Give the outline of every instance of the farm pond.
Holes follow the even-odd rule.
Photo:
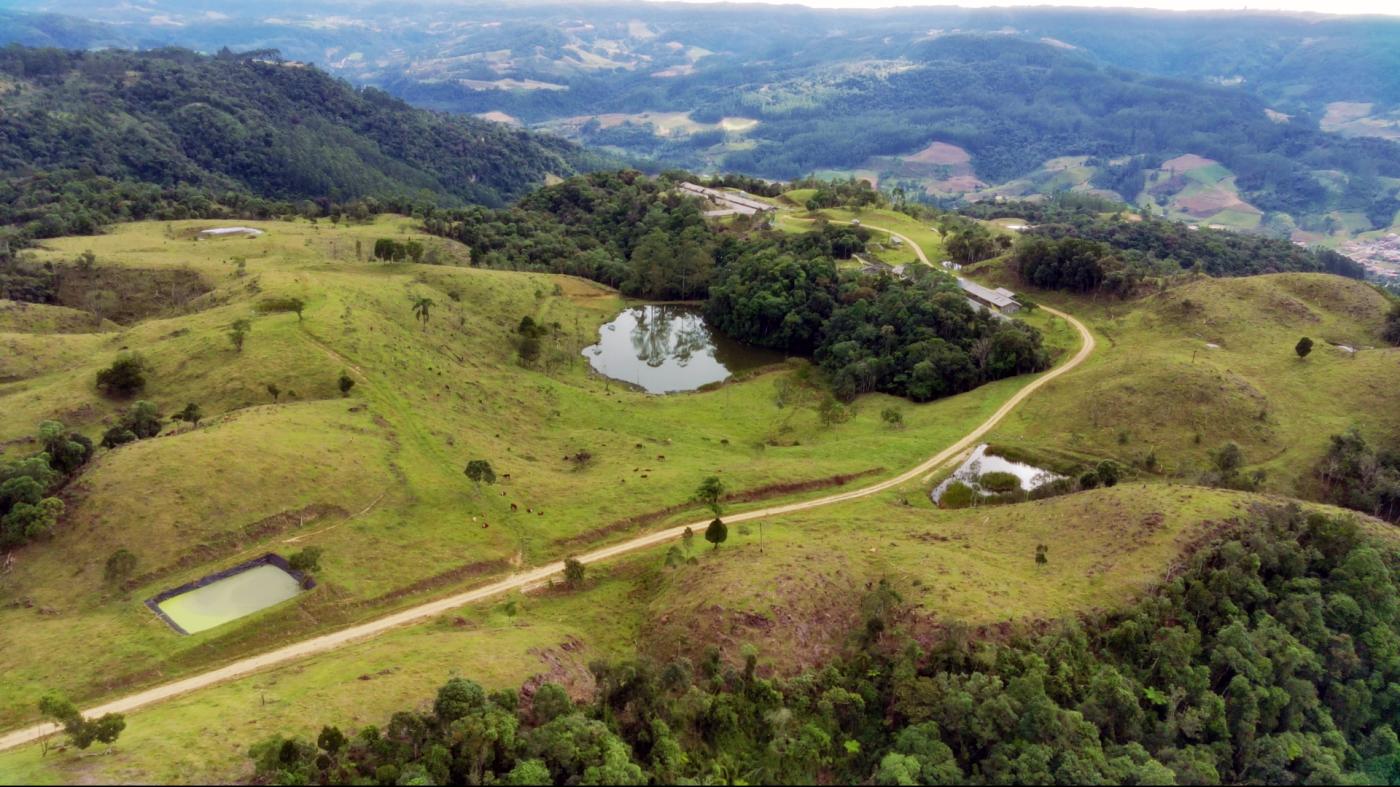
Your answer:
[[[599,330],[599,342],[583,349],[583,354],[594,370],[609,378],[636,385],[649,393],[664,394],[696,390],[708,384],[723,381],[736,373],[783,361],[783,354],[746,345],[710,329],[698,307],[684,304],[649,304],[628,308]]]
[[[287,567],[285,561],[275,555],[268,555],[261,558],[160,594],[147,601],[147,605],[180,633],[193,634],[224,624],[295,597],[308,590],[312,583]]]
[[[935,504],[939,504],[948,488],[958,482],[971,488],[975,499],[1008,492],[1028,492],[1065,477],[1055,473],[1024,463],[987,453],[988,444],[979,444],[955,471],[932,490],[930,497]],[[1018,486],[1009,486],[1013,476]]]

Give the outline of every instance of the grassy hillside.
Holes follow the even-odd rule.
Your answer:
[[[1225,279],[1204,279],[1138,300],[1123,302],[1106,297],[1075,299],[1052,293],[1032,293],[1032,297],[1063,304],[1091,325],[1100,338],[1100,351],[1079,370],[1051,384],[1006,421],[993,438],[1097,456],[1110,456],[1142,467],[1149,454],[1155,454],[1162,474],[1193,480],[1207,467],[1209,452],[1232,440],[1243,448],[1250,465],[1268,472],[1267,488],[1289,494],[1308,494],[1313,466],[1326,450],[1329,437],[1355,425],[1376,439],[1393,440],[1400,436],[1400,393],[1390,381],[1400,378],[1400,350],[1386,346],[1378,337],[1387,304],[1383,296],[1364,283],[1329,275],[1296,273]],[[1303,335],[1318,343],[1311,355],[1300,361],[1293,347]]]
[[[740,494],[731,512],[777,496],[819,495],[838,475],[891,474],[955,440],[1025,382],[1014,378],[924,406],[878,395],[859,398],[852,421],[823,428],[812,405],[776,406],[778,382],[798,377],[786,366],[704,392],[656,398],[590,375],[576,354],[622,304],[613,291],[573,278],[457,267],[369,263],[355,258],[377,238],[420,239],[451,261],[465,253],[449,241],[418,235],[407,218],[385,217],[366,225],[267,222],[259,239],[193,241],[204,222],[125,224],[108,236],[54,240],[39,254],[61,266],[91,247],[100,281],[174,270],[196,276],[204,293],[180,302],[145,301],[149,316],[121,325],[69,308],[3,304],[0,341],[24,349],[0,386],[0,438],[10,456],[27,453],[37,421],[55,417],[93,437],[127,405],[98,395],[92,377],[123,348],[140,349],[154,369],[146,396],[167,413],[195,400],[207,418],[100,455],[64,493],[70,509],[52,539],[26,546],[0,580],[1,669],[14,678],[0,689],[0,727],[31,723],[38,694],[55,687],[86,703],[203,668],[700,513],[689,497],[702,476],[719,473]],[[755,644],[765,671],[791,674],[840,653],[866,587],[885,578],[918,610],[915,630],[932,641],[953,625],[989,634],[1122,603],[1154,584],[1184,553],[1264,498],[1166,483],[1149,472],[1136,483],[1015,506],[940,512],[926,498],[933,476],[858,503],[733,527],[719,551],[697,538],[675,568],[664,568],[669,545],[590,572],[586,589],[502,600],[134,714],[113,757],[39,756],[33,747],[0,755],[0,772],[43,782],[246,777],[245,748],[272,731],[319,723],[366,724],[419,699],[452,673],[507,687],[539,673],[587,696],[590,659],[698,654],[713,644],[730,657]],[[1323,343],[1302,362],[1291,351],[1298,332],[1359,347],[1375,343],[1384,304],[1370,287],[1334,276],[1293,274],[1194,282],[1135,302],[1058,298],[1095,328],[1101,349],[1086,364],[1031,396],[992,436],[1003,445],[1074,460],[1135,462],[1154,449],[1166,476],[1193,482],[1211,447],[1233,438],[1278,492],[1306,491],[1309,463],[1362,411],[1370,430],[1394,435],[1396,350],[1363,349],[1353,358]],[[177,636],[140,604],[150,595],[269,550],[287,553],[308,545],[326,549],[316,591],[193,637]],[[523,316],[561,324],[553,363],[526,369],[515,361],[513,331]],[[101,567],[117,547],[137,553],[139,567],[126,583],[105,582]],[[478,490],[460,472],[467,459],[486,458],[511,479]],[[937,233],[884,211],[864,211],[862,220],[932,241]],[[1054,349],[1073,347],[1072,331],[1043,312],[1028,314]],[[259,303],[292,295],[306,300],[304,315],[259,310]],[[236,352],[225,331],[240,316],[253,320],[245,348]],[[424,294],[436,302],[426,323],[415,320],[409,304]],[[905,429],[885,427],[878,413],[891,405],[904,413]],[[597,458],[582,470],[560,458],[584,448]],[[334,388],[342,369],[357,381],[348,398]],[[1035,564],[1036,545],[1050,545],[1048,565]]]
[[[358,725],[381,722],[394,710],[418,704],[449,676],[464,675],[492,688],[515,687],[528,680],[559,682],[580,698],[592,695],[589,661],[689,651],[695,659],[712,643],[736,661],[744,644],[757,646],[764,675],[826,661],[842,649],[868,583],[887,577],[918,608],[916,628],[932,636],[940,627],[962,622],[995,634],[1004,622],[1049,620],[1090,606],[1115,609],[1157,582],[1183,551],[1264,500],[1258,496],[1189,487],[1127,485],[1059,499],[989,511],[941,512],[900,503],[898,492],[838,510],[770,521],[762,534],[731,531],[731,540],[716,551],[697,541],[693,563],[667,569],[662,547],[612,565],[591,568],[583,589],[544,591],[449,613],[431,622],[131,714],[127,731],[111,757],[84,757],[69,752],[41,758],[33,746],[0,754],[0,772],[39,783],[134,780],[235,780],[248,777],[247,747],[277,730],[315,735],[321,724]],[[1032,557],[1035,543],[1053,544],[1049,564],[1037,568]]]
[[[0,341],[24,351],[0,388],[0,439],[10,456],[27,454],[39,421],[55,418],[95,439],[130,405],[101,397],[93,378],[124,349],[140,351],[153,370],[144,396],[168,415],[194,401],[206,415],[199,427],[168,426],[162,436],[103,452],[64,492],[68,511],[52,539],[22,548],[0,580],[0,623],[7,632],[0,668],[16,678],[0,687],[0,724],[23,720],[41,690],[57,683],[77,698],[88,699],[150,683],[507,573],[671,521],[699,516],[690,496],[702,477],[718,473],[738,496],[735,510],[777,497],[800,497],[915,464],[979,423],[1026,380],[1011,378],[926,406],[884,396],[862,396],[848,422],[823,427],[812,395],[778,405],[779,382],[796,376],[786,367],[706,391],[665,397],[647,396],[590,374],[578,355],[622,304],[614,292],[578,279],[445,266],[367,263],[355,258],[378,238],[418,239],[451,260],[464,252],[445,240],[416,235],[407,219],[385,217],[370,225],[256,222],[267,234],[253,239],[193,240],[202,222],[128,223],[101,237],[52,240],[39,256],[63,266],[90,247],[101,270],[189,271],[208,291],[181,304],[152,304],[155,316],[97,330],[70,309],[8,306]],[[305,545],[325,548],[319,589],[293,602],[191,637],[178,637],[140,604],[151,595],[265,551],[290,552]],[[536,368],[522,368],[515,359],[515,328],[526,315],[561,327]],[[121,586],[103,580],[103,565],[118,547],[136,553],[139,567]],[[510,480],[478,489],[462,475],[468,459],[486,458]],[[260,303],[295,296],[307,302],[303,314],[260,311]],[[1063,352],[1073,337],[1042,316],[1048,346]],[[249,318],[252,327],[241,353],[227,339],[228,325]],[[417,322],[410,306],[421,295],[436,302],[426,323]],[[887,406],[903,411],[905,429],[892,431],[879,417]],[[596,458],[582,470],[562,458],[582,449]],[[346,399],[335,388],[342,369],[358,383]]]

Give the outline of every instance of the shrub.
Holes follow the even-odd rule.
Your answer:
[[[96,378],[96,387],[106,395],[116,397],[129,397],[144,390],[146,383],[147,364],[140,355],[133,353],[120,355],[111,366],[98,372]]]
[[[1387,316],[1385,326],[1382,333],[1383,338],[1390,344],[1400,346],[1400,302],[1396,302],[1392,306]]]
[[[104,432],[100,445],[104,448],[112,449],[128,443],[136,441],[138,438],[136,434],[123,426],[119,425],[110,428]]]
[[[945,488],[937,504],[942,508],[959,509],[968,507],[973,504],[976,494],[970,486],[960,481],[954,481]]]
[[[129,577],[135,570],[138,560],[135,554],[124,548],[119,548],[107,559],[104,569],[104,576],[107,581],[114,583]]]
[[[726,524],[722,520],[717,517],[709,525],[706,530],[705,535],[706,540],[714,545],[717,550],[719,545],[727,540],[728,529]]]
[[[307,573],[320,571],[319,560],[324,552],[320,547],[309,546],[291,555],[288,559],[288,564],[292,570]]]
[[[1105,487],[1111,487],[1117,484],[1124,474],[1124,467],[1118,463],[1111,460],[1104,460],[1098,464],[1095,471],[1100,484]]]
[[[572,588],[576,588],[582,585],[585,575],[585,566],[578,560],[574,558],[569,558],[565,560],[564,569],[565,584]]]
[[[894,408],[885,408],[881,414],[882,421],[891,428],[900,429],[904,428],[904,422],[902,412]]]
[[[977,483],[985,490],[997,493],[1020,491],[1022,487],[1019,477],[1012,473],[1004,472],[991,472],[980,475]]]
[[[465,475],[471,480],[478,485],[484,483],[489,485],[494,483],[496,479],[496,475],[488,460],[481,459],[475,459],[468,462],[464,471]]]
[[[158,411],[155,404],[149,401],[141,400],[134,403],[122,419],[120,426],[134,434],[136,438],[141,439],[153,437],[160,433],[163,424],[162,417]]]
[[[338,382],[338,387],[343,396],[348,396],[349,392],[355,385],[354,379],[349,376],[347,371],[342,370]]]
[[[275,297],[262,300],[257,305],[257,310],[263,314],[292,312],[296,313],[300,321],[305,304],[302,299],[293,297]]]

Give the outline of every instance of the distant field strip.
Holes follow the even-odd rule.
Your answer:
[[[453,595],[345,629],[286,646],[177,681],[139,692],[83,711],[88,716],[127,712],[279,665],[332,650],[474,603],[513,591],[527,591],[541,586],[565,569],[562,560],[506,578],[483,587]],[[1088,328],[1074,317],[1045,305],[1039,307],[1071,324],[1082,338],[1079,350],[1065,362],[1029,382],[975,429],[919,465],[880,483],[811,500],[743,512],[727,517],[728,522],[740,522],[808,510],[871,496],[920,478],[962,453],[992,429],[1037,389],[1080,365],[1095,350],[1096,342]],[[578,560],[588,565],[679,538],[687,528],[702,530],[709,524],[706,519],[644,535],[579,556]],[[48,723],[24,728],[0,737],[0,751],[38,740],[61,729],[59,725]],[[910,239],[904,238],[926,263],[924,251]]]

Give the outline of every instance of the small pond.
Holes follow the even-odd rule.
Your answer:
[[[742,344],[710,329],[698,307],[679,304],[654,304],[628,308],[601,328],[599,342],[584,349],[583,353],[594,370],[610,378],[637,385],[649,393],[660,394],[695,390],[705,385],[725,380],[735,373],[783,361],[783,354]]]
[[[301,580],[287,569],[280,558],[269,556],[159,595],[146,603],[182,633],[191,634],[212,628],[292,598],[305,591]]]
[[[982,488],[978,481],[981,476],[988,473],[1008,473],[1016,476],[1020,481],[1021,490],[1027,492],[1062,478],[1064,476],[1023,463],[1010,460],[1003,457],[986,454],[988,444],[982,444],[977,446],[955,472],[933,489],[930,496],[934,503],[938,503],[947,487],[955,482],[960,481],[972,488],[974,492],[980,496],[987,496],[993,493]]]

